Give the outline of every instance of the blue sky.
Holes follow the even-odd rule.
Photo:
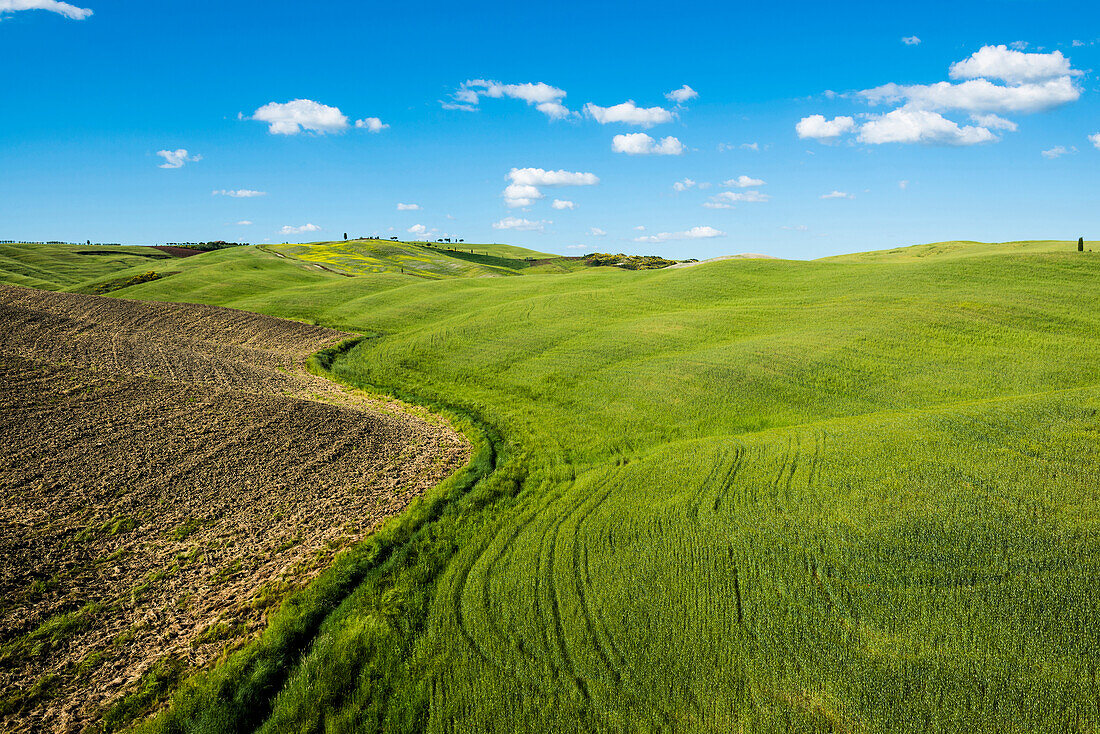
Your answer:
[[[715,3],[673,7],[663,3],[461,4],[296,3],[0,0],[0,237],[8,239],[144,243],[208,240],[295,242],[374,234],[512,243],[550,252],[626,251],[695,258],[750,251],[798,259],[948,239],[1100,238],[1100,136],[1100,88],[1100,6],[1033,0],[903,3]]]

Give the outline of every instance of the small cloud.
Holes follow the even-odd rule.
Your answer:
[[[781,226],[780,228],[784,230],[806,232],[809,228],[805,225],[796,225],[794,226]]]
[[[606,231],[600,228],[596,227],[589,228],[589,236],[596,236],[601,237],[607,235]]]
[[[297,99],[284,103],[269,103],[257,109],[251,119],[267,123],[271,134],[294,135],[304,130],[320,134],[344,131],[348,126],[348,119],[338,108],[329,106],[307,99]]]
[[[1088,136],[1088,140],[1098,149],[1100,149],[1100,132]]]
[[[638,225],[632,228],[636,231],[645,231],[646,229],[647,228],[643,225]]]
[[[673,113],[661,107],[642,108],[636,106],[632,99],[623,103],[609,107],[601,107],[592,103],[587,103],[584,107],[584,112],[601,124],[616,123],[621,123],[649,128],[657,124],[667,123],[673,119]]]
[[[1055,159],[1068,154],[1076,153],[1078,151],[1074,146],[1068,149],[1065,147],[1060,145],[1054,147],[1054,148],[1042,151],[1041,154],[1044,158],[1051,159]]]
[[[693,188],[697,186],[697,182],[689,178],[684,178],[683,180],[675,182],[673,185],[673,190],[680,192]]]
[[[182,167],[189,162],[197,162],[202,160],[202,155],[190,155],[186,149],[178,149],[174,151],[162,150],[157,152],[157,155],[165,159],[165,163],[159,165],[160,168],[167,169],[177,169]]]
[[[286,225],[281,228],[281,233],[285,235],[296,234],[300,234],[308,232],[316,232],[321,230],[321,228],[311,223],[304,224],[306,225],[296,226]]]
[[[796,131],[799,137],[803,139],[831,140],[855,129],[855,120],[849,116],[839,116],[830,121],[820,114],[816,114],[804,118],[796,124]]]
[[[355,127],[361,129],[365,129],[372,133],[378,133],[385,129],[388,129],[391,125],[383,123],[378,117],[368,117],[368,118],[357,120],[355,123]]]
[[[471,111],[478,111],[481,97],[519,99],[534,107],[551,119],[563,119],[577,115],[565,107],[562,101],[566,95],[565,91],[543,83],[502,84],[501,82],[481,79],[475,79],[464,82],[452,95],[450,101],[440,103],[444,109]]]
[[[432,230],[421,224],[415,224],[407,229],[407,232],[416,236],[425,237],[431,234]]]
[[[681,155],[684,151],[684,146],[677,138],[670,136],[664,138],[659,141],[644,133],[633,133],[614,136],[612,143],[612,150],[616,152],[625,153],[629,155]]]
[[[396,211],[417,211],[421,210],[420,205],[414,203],[412,204],[402,203],[398,202],[396,206]]]
[[[905,45],[914,46],[921,44],[921,39],[915,35],[907,37],[903,37],[901,40]]]
[[[706,208],[715,209],[727,209],[732,208],[735,203],[763,203],[769,201],[770,197],[766,194],[753,190],[741,192],[723,192],[712,197],[702,205]]]
[[[725,236],[726,233],[709,226],[696,226],[688,230],[677,232],[663,232],[656,235],[649,235],[635,238],[634,242],[657,243],[673,240],[678,240],[708,238],[712,238]]]
[[[1077,40],[1073,40],[1071,45],[1073,46],[1071,47],[1082,47],[1086,45],[1083,41]]]
[[[546,220],[540,220],[534,221],[524,218],[506,217],[494,223],[493,222],[492,227],[499,230],[507,229],[521,231],[543,231],[548,224],[552,224],[552,221]]]
[[[539,187],[588,186],[597,185],[600,179],[590,172],[573,172],[562,170],[547,170],[539,168],[513,168],[507,176],[511,182],[503,192],[504,203],[509,207],[514,208],[530,206],[534,201],[545,198]]]
[[[697,91],[685,84],[680,88],[667,93],[665,97],[678,105],[682,105],[686,102],[699,96]]]
[[[973,114],[970,118],[983,128],[1002,130],[1013,132],[1018,131],[1018,124],[994,114]]]
[[[1030,44],[1026,41],[1015,41],[1009,44],[1010,48],[1019,51],[1024,51]]]
[[[211,195],[216,195],[227,196],[235,198],[252,198],[266,195],[266,192],[246,189],[234,190],[214,190]]]
[[[554,199],[551,205],[553,209],[560,210],[571,210],[575,209],[575,202],[567,200]]]
[[[910,182],[907,180],[899,180],[898,185],[899,189],[903,190],[907,190],[909,186]]]
[[[757,142],[749,142],[738,144],[728,143],[718,143],[717,148],[718,152],[725,152],[739,149],[748,150],[755,152],[759,152],[762,148],[766,148],[766,146],[762,146]]]
[[[6,14],[27,10],[44,10],[56,13],[73,20],[83,20],[93,15],[93,10],[85,8],[81,8],[58,0],[0,0],[0,20]]]
[[[253,224],[254,223],[250,220],[242,220],[237,222],[238,227],[239,226],[249,226]]]
[[[728,187],[734,187],[745,188],[765,185],[765,181],[753,178],[746,175],[741,175],[739,177],[725,181],[722,185]]]
[[[820,196],[821,199],[855,199],[854,195],[849,193],[848,193],[835,190],[831,192]]]
[[[589,249],[589,245],[568,245],[565,249],[569,249],[580,250]]]

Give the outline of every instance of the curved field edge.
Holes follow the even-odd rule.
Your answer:
[[[520,482],[499,434],[471,411],[421,399],[402,390],[347,383],[330,370],[337,358],[368,337],[356,337],[312,355],[306,365],[310,372],[370,393],[386,395],[411,404],[418,404],[445,419],[472,443],[471,461],[424,495],[365,540],[338,556],[331,567],[304,589],[288,598],[271,618],[262,636],[215,666],[186,680],[172,697],[169,707],[153,718],[134,725],[131,730],[142,734],[200,731],[249,731],[264,724],[278,695],[309,654],[350,612],[360,616],[374,612],[378,644],[374,655],[354,659],[355,677],[364,667],[373,667],[387,693],[398,691],[399,661],[407,656],[427,620],[436,581],[458,545],[438,542],[447,529],[465,524],[468,515],[514,494]],[[109,727],[134,704],[127,699],[104,717]],[[154,670],[144,688],[171,685],[172,680],[160,680]],[[415,719],[428,715],[426,699],[411,707]]]

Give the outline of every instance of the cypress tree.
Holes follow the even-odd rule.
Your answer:
[[[1078,243],[1078,251],[1083,253],[1084,249],[1084,244],[1083,237],[1080,237]]]

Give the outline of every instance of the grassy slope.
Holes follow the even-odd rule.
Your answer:
[[[340,379],[433,403],[489,427],[496,471],[465,492],[433,493],[430,520],[401,518],[384,562],[351,556],[344,563],[366,565],[343,588],[358,589],[325,620],[300,667],[285,668],[315,627],[299,622],[344,595],[317,592],[317,600],[283,610],[264,641],[188,691],[161,725],[227,729],[267,717],[268,731],[340,729],[462,731],[562,730],[929,731],[1093,731],[1100,723],[1095,672],[1100,665],[1100,516],[1094,478],[1100,468],[1100,340],[1100,258],[1041,247],[849,259],[857,262],[728,261],[682,270],[633,273],[604,268],[571,274],[430,282],[386,274],[349,279],[253,253],[127,290],[127,296],[215,302],[380,334],[330,362]]]
[[[7,244],[0,246],[0,278],[3,282],[49,290],[65,290],[88,281],[112,280],[118,273],[132,270],[135,274],[157,269],[163,269],[178,261],[165,254],[141,247],[42,245]],[[157,255],[156,259],[146,256],[153,253]],[[109,254],[85,254],[81,253],[113,253]]]

